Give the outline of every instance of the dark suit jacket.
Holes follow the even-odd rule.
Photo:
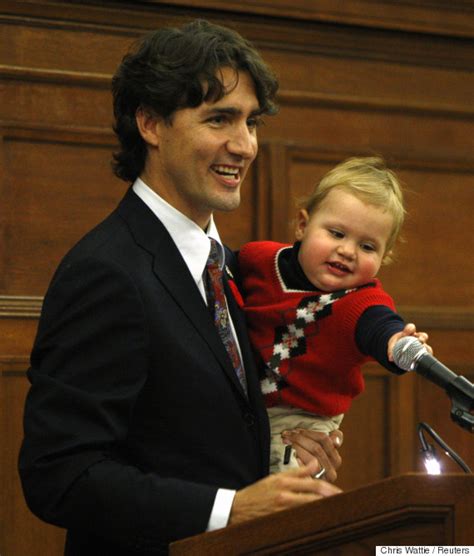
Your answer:
[[[249,397],[244,394],[202,298],[180,254],[164,226],[130,189],[116,210],[72,249],[58,268],[46,296],[28,374],[31,384],[25,407],[25,436],[20,455],[20,473],[25,496],[30,509],[44,520],[68,529],[66,554],[86,556],[156,554],[165,552],[168,542],[201,532],[206,529],[217,487],[238,489],[267,475],[269,435],[267,421],[242,314],[225,283],[231,314],[237,331],[247,373]]]

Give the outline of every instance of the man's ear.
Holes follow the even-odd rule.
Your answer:
[[[151,146],[158,147],[160,142],[159,125],[160,117],[152,114],[142,106],[137,109],[135,116],[136,118],[137,127],[144,141]]]
[[[303,238],[309,219],[309,215],[306,209],[300,209],[297,216],[296,220],[295,237],[297,241],[301,241]]]

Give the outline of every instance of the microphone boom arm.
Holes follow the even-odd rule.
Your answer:
[[[452,402],[451,415],[452,420],[472,433],[474,430],[474,416],[472,413],[474,410],[474,385],[464,377],[456,374],[443,366],[442,375],[439,371],[440,366],[439,362],[434,361],[433,364],[420,366],[416,368],[416,372],[445,389]],[[448,373],[451,379],[446,385],[446,377]]]
[[[474,385],[463,376],[457,376],[457,378],[445,389],[452,402],[451,413],[452,420],[472,433],[474,432],[474,416],[472,412],[474,409]]]
[[[426,347],[411,335],[397,340],[393,350],[393,358],[396,365],[401,369],[407,371],[415,371],[428,380],[443,388],[452,401],[451,418],[455,422],[472,433],[474,429],[474,385],[464,377],[456,374],[427,352]]]

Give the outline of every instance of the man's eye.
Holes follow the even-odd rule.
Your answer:
[[[263,118],[259,117],[252,117],[247,120],[247,124],[250,129],[254,129],[259,127],[264,124]]]
[[[222,115],[217,115],[209,118],[207,121],[212,124],[217,125],[221,125],[225,123],[226,121],[226,117]]]

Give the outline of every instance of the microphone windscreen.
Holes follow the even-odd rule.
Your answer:
[[[407,371],[413,370],[417,360],[423,353],[427,353],[427,351],[423,344],[413,336],[406,336],[397,341],[393,350],[393,354],[394,363],[401,369]]]

